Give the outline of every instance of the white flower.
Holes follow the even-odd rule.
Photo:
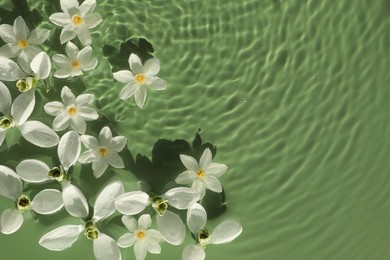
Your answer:
[[[151,197],[146,193],[142,191],[135,191],[122,194],[115,201],[115,208],[121,213],[127,215],[134,215],[143,211],[147,206],[152,205],[157,214],[157,225],[159,230],[166,241],[174,245],[179,245],[183,242],[185,235],[185,230],[183,222],[178,215],[168,210],[169,206],[182,210],[187,209],[189,207],[199,199],[199,193],[190,188],[184,187],[177,187],[169,190],[164,194],[160,196]]]
[[[10,128],[14,127],[18,128],[25,139],[35,145],[41,147],[52,147],[58,144],[59,138],[57,134],[49,127],[38,121],[27,121],[33,110],[35,105],[35,95],[33,91],[29,91],[21,94],[13,102],[8,88],[0,81],[0,112],[4,115],[0,117],[0,145],[3,143],[6,133]]]
[[[215,192],[222,192],[222,188],[221,184],[218,179],[221,176],[226,172],[227,166],[223,164],[217,163],[212,163],[212,153],[208,147],[203,153],[200,159],[199,163],[192,157],[185,155],[179,155],[183,165],[188,169],[182,173],[175,179],[176,183],[181,184],[188,184],[192,183],[192,188],[199,192],[201,195],[201,197],[204,197],[206,188]]]
[[[28,73],[22,70],[15,62],[8,58],[0,57],[0,80],[9,81],[19,81],[15,84],[21,92],[25,92],[36,86],[39,80],[45,79],[49,76],[51,69],[51,62],[49,57],[46,53],[42,51],[37,54],[31,61],[30,66],[32,73]]]
[[[92,163],[92,167],[95,178],[99,178],[104,173],[109,165],[115,168],[124,168],[124,163],[122,159],[117,153],[123,150],[127,142],[127,138],[123,136],[112,137],[112,133],[109,127],[107,126],[100,131],[99,140],[92,136],[88,135],[82,135],[81,140],[84,145],[88,150],[80,156],[79,161],[83,164]]]
[[[122,216],[122,222],[130,232],[123,235],[118,239],[118,245],[123,248],[126,248],[134,245],[134,252],[137,260],[144,260],[148,251],[153,254],[161,254],[161,248],[159,243],[163,241],[162,236],[159,231],[150,228],[152,222],[149,214],[144,214],[139,217],[138,222],[132,217],[126,216]]]
[[[22,180],[32,183],[41,183],[49,181],[58,181],[62,186],[62,197],[65,207],[69,214],[75,217],[79,217],[83,218],[88,216],[89,210],[86,198],[79,189],[68,180],[67,172],[70,167],[76,163],[80,154],[81,146],[79,135],[74,131],[70,131],[62,136],[58,145],[58,157],[61,163],[60,167],[54,167],[50,169],[48,165],[38,160],[32,159],[25,160],[19,163],[16,168],[16,172]]]
[[[25,22],[21,16],[20,16],[15,19],[13,26],[6,24],[0,25],[0,36],[6,44],[0,48],[0,56],[11,58],[17,57],[17,60],[22,69],[27,72],[30,72],[30,63],[33,57],[34,57],[42,50],[36,45],[40,45],[49,38],[50,30],[37,28],[30,32]]]
[[[103,233],[99,231],[96,225],[101,221],[113,214],[115,210],[114,203],[114,199],[120,194],[124,193],[123,184],[117,180],[108,184],[97,197],[94,207],[94,214],[91,220],[82,225],[65,225],[53,230],[41,237],[38,244],[48,249],[54,251],[61,251],[70,247],[78,239],[80,234],[84,231],[84,235],[89,239],[93,241],[93,248],[95,257],[99,260],[120,260],[121,256],[119,248],[115,240]]]
[[[69,41],[66,45],[66,52],[67,56],[62,54],[57,54],[53,55],[53,61],[58,68],[54,73],[54,76],[58,78],[64,78],[78,76],[83,75],[83,71],[91,70],[95,68],[98,62],[96,58],[92,56],[92,46],[86,46],[80,51],[76,45]]]
[[[238,222],[229,220],[223,222],[216,227],[210,235],[209,231],[205,227],[207,220],[207,215],[205,210],[199,203],[195,203],[188,209],[187,214],[187,221],[188,227],[196,239],[197,245],[188,245],[184,250],[182,256],[182,260],[201,260],[205,259],[205,253],[204,248],[209,244],[221,244],[228,243],[232,241],[240,235],[242,231],[242,227]]]
[[[70,126],[80,134],[84,134],[86,131],[86,121],[91,121],[96,120],[99,116],[97,112],[91,106],[94,100],[94,94],[82,94],[76,97],[68,87],[64,86],[61,92],[61,98],[63,103],[56,101],[45,104],[44,109],[47,113],[53,116],[56,116],[53,122],[53,129],[56,131],[61,131],[65,129]]]
[[[15,208],[6,209],[1,215],[0,220],[0,231],[5,234],[10,234],[16,232],[24,222],[23,213],[28,210],[32,210],[40,214],[51,214],[60,210],[63,206],[61,194],[58,190],[52,189],[45,189],[36,194],[33,200],[30,200],[28,196],[23,195],[23,190],[22,183],[18,175],[11,169],[5,166],[0,166],[0,195],[13,200],[15,204]]]
[[[167,88],[166,82],[160,78],[156,76],[160,69],[160,62],[157,58],[153,58],[146,61],[143,66],[139,57],[135,54],[131,54],[128,61],[130,66],[131,71],[127,70],[123,70],[113,73],[113,77],[120,82],[126,84],[122,90],[120,94],[120,99],[125,100],[129,98],[133,95],[138,106],[142,108],[145,103],[147,94],[147,88],[158,90],[163,90]]]
[[[59,26],[63,27],[60,37],[61,44],[69,41],[73,39],[77,36],[83,45],[90,45],[92,41],[88,28],[89,29],[96,27],[102,20],[101,16],[98,14],[93,12],[96,6],[96,0],[86,0],[79,6],[78,0],[60,0],[61,8],[63,12],[53,13],[49,18],[50,21]]]

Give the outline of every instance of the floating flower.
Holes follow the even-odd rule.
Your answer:
[[[56,251],[61,251],[70,247],[78,239],[80,234],[84,231],[84,235],[89,239],[93,241],[93,248],[95,257],[99,260],[120,260],[121,256],[119,248],[115,240],[100,231],[97,226],[98,222],[102,221],[114,213],[115,209],[114,205],[114,201],[117,196],[123,193],[123,184],[117,180],[108,184],[97,197],[94,207],[94,214],[91,220],[82,225],[65,225],[53,230],[41,237],[39,244],[49,250]]]
[[[88,216],[89,210],[87,202],[85,197],[79,189],[69,181],[69,178],[67,174],[68,169],[77,162],[77,160],[80,154],[81,146],[80,139],[78,133],[74,131],[70,131],[62,136],[58,145],[58,157],[61,163],[62,164],[58,167],[49,168],[49,166],[43,162],[33,159],[28,159],[19,163],[16,168],[16,173],[25,181],[32,183],[41,183],[49,181],[58,181],[62,186],[62,199],[66,209],[70,215],[83,218]]]
[[[128,192],[121,195],[115,200],[115,208],[121,213],[127,215],[134,215],[143,211],[147,206],[152,205],[157,214],[157,225],[159,230],[166,241],[174,245],[179,245],[183,242],[185,235],[185,230],[183,222],[178,215],[169,210],[168,211],[169,206],[182,210],[186,209],[189,207],[199,199],[199,193],[190,188],[184,187],[178,187],[168,190],[164,195],[151,197],[146,193],[142,191],[138,191]]]
[[[157,58],[153,58],[146,61],[143,66],[139,57],[135,54],[131,54],[128,61],[130,66],[131,71],[127,70],[123,70],[113,73],[113,77],[118,81],[127,85],[121,90],[120,97],[123,100],[129,99],[133,94],[137,105],[141,108],[144,106],[146,100],[147,92],[147,88],[155,90],[163,90],[167,88],[166,82],[160,78],[156,76],[160,69],[160,62]]]
[[[188,227],[192,233],[196,241],[196,245],[190,245],[186,246],[183,252],[182,256],[182,260],[204,260],[206,255],[204,250],[208,244],[221,244],[228,243],[232,241],[240,235],[242,231],[242,227],[238,222],[229,220],[224,222],[220,224],[210,233],[205,227],[207,220],[207,214],[205,210],[199,203],[195,203],[188,209],[187,214],[187,221]]]
[[[123,150],[127,142],[127,138],[123,136],[112,137],[112,133],[109,127],[105,126],[100,132],[99,136],[99,140],[92,136],[88,135],[82,135],[81,140],[88,150],[80,156],[79,161],[83,164],[92,163],[92,167],[94,175],[97,178],[101,177],[106,170],[109,164],[110,165],[115,168],[124,168],[124,163],[122,159],[117,153]]]
[[[11,169],[5,166],[0,166],[0,195],[15,201],[15,208],[6,209],[1,215],[0,220],[0,231],[5,234],[10,234],[15,232],[20,228],[24,221],[23,214],[25,211],[32,210],[40,214],[51,214],[60,210],[63,206],[60,191],[53,189],[46,189],[39,192],[32,201],[28,196],[23,194],[23,190],[22,183],[18,175]]]
[[[67,56],[62,54],[57,54],[53,55],[53,61],[59,69],[54,72],[54,76],[58,78],[64,78],[78,76],[83,75],[83,71],[88,71],[94,69],[97,65],[98,62],[96,58],[92,56],[92,47],[90,46],[85,47],[80,51],[76,45],[69,41],[66,45],[66,52]]]
[[[180,174],[175,180],[176,183],[181,184],[188,184],[192,183],[192,188],[199,192],[202,196],[200,197],[204,197],[206,188],[215,192],[222,192],[222,188],[221,184],[218,179],[221,176],[226,172],[227,166],[223,164],[217,163],[212,163],[212,153],[208,147],[203,153],[200,159],[199,163],[192,157],[185,155],[180,155],[180,158],[187,170]]]
[[[118,239],[118,245],[123,248],[126,248],[134,245],[134,252],[137,260],[144,260],[148,251],[153,254],[160,254],[161,250],[159,243],[163,241],[163,238],[160,232],[154,229],[150,229],[152,221],[149,214],[144,214],[139,217],[138,222],[132,217],[128,216],[123,216],[122,219],[123,223],[130,232],[123,235]]]
[[[82,94],[76,97],[68,87],[64,86],[61,92],[61,98],[63,103],[56,101],[47,103],[44,107],[44,109],[49,115],[56,116],[53,122],[53,129],[56,131],[61,131],[65,129],[70,126],[80,134],[84,134],[86,131],[86,121],[91,121],[95,120],[99,117],[98,113],[94,110],[92,106],[94,99],[94,94]]]
[[[37,28],[30,32],[23,18],[20,16],[15,19],[13,26],[6,24],[0,25],[0,36],[6,44],[0,48],[0,56],[11,58],[17,57],[17,60],[22,69],[27,72],[30,72],[30,61],[42,50],[36,45],[40,45],[46,41],[50,34],[50,30]]]
[[[58,144],[59,138],[57,134],[49,127],[38,121],[27,121],[33,110],[35,105],[35,95],[33,91],[29,91],[21,94],[13,102],[8,88],[0,81],[0,112],[4,115],[0,117],[0,145],[3,143],[6,133],[9,129],[14,127],[20,129],[22,135],[26,140],[39,147],[52,147]]]
[[[96,6],[96,0],[86,0],[79,6],[78,0],[60,0],[61,8],[63,12],[53,13],[49,18],[50,21],[59,26],[63,27],[60,37],[61,44],[69,41],[73,39],[77,36],[83,45],[90,45],[92,41],[88,28],[89,29],[96,27],[102,20],[101,16],[98,14],[93,12]]]
[[[29,73],[22,70],[15,62],[8,58],[0,57],[0,80],[9,81],[17,81],[16,85],[20,92],[25,92],[33,88],[35,88],[39,80],[45,79],[49,76],[51,69],[51,62],[49,56],[44,52],[40,52],[33,58],[30,64],[30,68],[33,74]]]

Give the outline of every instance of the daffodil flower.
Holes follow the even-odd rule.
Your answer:
[[[51,69],[51,62],[49,57],[46,53],[42,51],[37,54],[31,61],[30,66],[31,72],[27,72],[23,70],[19,67],[17,63],[10,59],[5,57],[0,57],[0,80],[9,81],[17,81],[16,85],[20,92],[24,92],[28,91],[33,88],[35,88],[39,80],[45,79],[49,76]]]
[[[68,87],[64,86],[61,92],[61,98],[63,103],[56,101],[47,103],[44,107],[44,109],[49,115],[56,116],[53,122],[53,129],[56,131],[61,131],[65,129],[70,126],[80,134],[84,134],[86,131],[86,121],[91,121],[95,120],[99,117],[98,113],[94,110],[92,106],[94,99],[94,94],[82,94],[76,97]]]
[[[134,95],[135,100],[137,105],[141,108],[144,106],[146,100],[147,92],[147,88],[155,90],[165,90],[167,87],[166,82],[160,78],[156,76],[160,69],[160,62],[157,58],[153,58],[146,61],[144,65],[142,63],[139,57],[135,54],[131,54],[128,61],[131,71],[127,70],[123,70],[113,73],[113,78],[122,83],[126,84],[120,93],[120,97],[122,100],[126,100]]]
[[[0,118],[0,147],[3,142],[6,134],[9,129],[14,127],[19,129],[22,135],[26,140],[39,147],[52,147],[58,144],[59,138],[57,134],[49,127],[38,121],[27,121],[33,110],[35,105],[35,95],[33,91],[29,91],[21,94],[13,102],[8,88],[0,81],[0,113],[4,114]]]
[[[96,259],[101,260],[120,260],[121,256],[119,248],[115,240],[103,233],[98,229],[97,224],[113,214],[115,210],[114,204],[114,200],[116,197],[124,192],[123,184],[117,180],[108,184],[97,197],[94,207],[94,214],[91,220],[87,221],[85,224],[75,225],[65,225],[53,230],[41,237],[39,244],[49,250],[56,251],[61,251],[70,247],[78,239],[80,234],[84,231],[84,235],[89,239],[93,241],[93,249]]]
[[[93,174],[97,178],[101,177],[106,170],[109,164],[110,165],[115,168],[124,168],[124,163],[122,159],[117,153],[123,150],[127,142],[127,138],[123,136],[112,137],[112,133],[109,127],[107,126],[100,131],[99,140],[92,136],[88,135],[82,135],[81,140],[84,145],[88,150],[82,154],[79,159],[79,162],[83,164],[92,163]]]
[[[128,216],[122,216],[122,222],[130,232],[123,235],[118,239],[118,245],[123,248],[126,248],[134,245],[134,252],[137,260],[144,260],[148,251],[153,254],[161,254],[161,247],[159,243],[163,241],[163,238],[160,232],[154,229],[150,229],[152,221],[149,214],[144,214],[139,217],[138,221],[132,217]]]
[[[50,168],[48,165],[41,161],[33,159],[28,159],[19,163],[16,168],[16,172],[21,179],[30,183],[43,183],[49,181],[56,181],[60,183],[62,187],[62,200],[65,206],[65,208],[71,216],[83,218],[88,216],[89,210],[86,198],[77,186],[72,185],[67,174],[70,167],[76,163],[80,154],[81,146],[80,139],[78,133],[74,131],[70,131],[63,135],[60,140],[57,151],[61,166]]]
[[[152,205],[157,214],[157,225],[159,230],[166,241],[174,245],[179,245],[183,242],[185,235],[185,228],[182,221],[178,215],[169,210],[169,205],[177,209],[182,210],[186,209],[189,207],[199,199],[199,193],[190,188],[184,187],[177,187],[169,190],[163,195],[151,197],[146,193],[142,191],[136,191],[125,193],[117,197],[115,204],[116,209],[121,213],[127,215],[134,215],[143,211],[147,206]]]
[[[24,221],[23,214],[25,211],[32,210],[40,214],[51,214],[60,210],[63,206],[60,191],[53,189],[46,189],[39,192],[32,200],[27,196],[23,194],[23,188],[22,183],[18,175],[11,169],[5,166],[0,166],[0,195],[13,200],[15,204],[15,208],[6,209],[1,215],[0,220],[0,231],[4,234],[10,234],[15,232],[20,228]]]
[[[188,184],[192,183],[192,188],[199,192],[202,198],[204,197],[206,188],[215,192],[222,192],[222,188],[221,184],[218,179],[221,176],[226,172],[227,166],[223,164],[217,163],[212,163],[212,153],[208,147],[203,153],[200,159],[199,163],[192,157],[185,155],[181,154],[180,158],[183,164],[187,169],[187,170],[180,174],[175,180],[176,183],[181,184]]]
[[[188,227],[192,233],[196,241],[196,245],[187,245],[183,251],[182,260],[202,260],[206,258],[205,249],[207,245],[212,244],[223,244],[228,243],[232,241],[240,235],[242,231],[242,227],[238,222],[229,220],[225,221],[217,226],[214,230],[210,233],[205,227],[207,220],[207,214],[204,208],[198,203],[194,203],[187,211],[187,221]]]
[[[73,39],[77,36],[83,45],[90,45],[92,41],[88,28],[89,29],[96,27],[102,20],[101,16],[98,14],[93,12],[96,6],[96,0],[86,0],[79,6],[78,0],[60,0],[61,8],[63,12],[54,13],[48,19],[56,25],[63,27],[60,37],[61,44],[69,41]]]
[[[57,54],[53,55],[53,61],[58,68],[54,73],[54,77],[60,78],[64,78],[78,76],[83,75],[83,71],[87,71],[91,70],[95,68],[98,62],[96,58],[92,56],[92,46],[86,46],[80,51],[76,45],[69,41],[66,45],[66,52],[67,56],[62,54]]]
[[[0,36],[6,44],[0,48],[0,56],[9,58],[13,58],[17,57],[17,60],[22,69],[27,72],[30,72],[30,62],[41,50],[41,48],[37,46],[46,41],[50,34],[50,30],[37,28],[30,32],[23,18],[20,16],[15,19],[13,26],[6,24],[0,25]]]

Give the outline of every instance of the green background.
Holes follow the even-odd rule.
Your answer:
[[[390,192],[389,185],[390,123],[389,54],[390,2],[386,0],[295,1],[291,0],[163,0],[114,0],[98,2],[96,10],[103,18],[103,22],[92,32],[94,54],[99,57],[98,67],[81,78],[55,82],[49,99],[58,100],[61,84],[70,86],[76,93],[82,93],[81,84],[97,96],[96,105],[100,113],[109,119],[117,134],[127,136],[129,151],[151,157],[152,146],[159,138],[192,140],[199,127],[202,139],[217,145],[218,152],[214,161],[229,165],[229,171],[220,179],[225,189],[227,211],[219,217],[209,221],[207,227],[211,230],[224,219],[235,219],[243,225],[243,234],[233,242],[225,245],[211,245],[206,248],[207,259],[275,260],[286,259],[330,259],[345,260],[390,259]],[[155,55],[161,62],[160,77],[168,81],[168,90],[160,92],[149,91],[146,106],[141,110],[137,108],[133,99],[122,101],[117,98],[123,85],[112,79],[111,66],[101,49],[107,44],[117,47],[130,37],[145,37],[154,45]],[[51,252],[39,246],[38,241],[43,234],[63,224],[81,223],[63,212],[36,220],[31,218],[13,235],[0,235],[0,259],[94,259],[91,242],[82,237],[69,249],[62,252]],[[91,206],[99,189],[111,179],[119,179],[125,182],[126,190],[135,189],[137,180],[127,170],[109,171],[97,182],[89,177],[92,173],[89,165],[76,168],[91,184],[75,181],[87,195]],[[0,164],[14,168],[21,159],[40,158],[40,150],[22,141],[23,147],[10,153],[3,149],[0,153]],[[53,37],[58,37],[60,29],[48,22],[48,15],[61,10],[49,1],[29,1],[30,8],[38,10],[46,21],[39,26],[53,29]],[[189,236],[179,248],[164,243],[161,255],[147,255],[147,259],[179,259],[185,245],[192,242]],[[46,95],[41,90],[38,104],[31,118],[39,119],[50,125],[53,118],[45,115],[38,106],[45,102]],[[116,239],[126,231],[117,226],[108,232]],[[122,251],[123,259],[134,259],[132,248]],[[64,53],[64,46],[53,46],[49,54]],[[10,207],[13,203],[1,198],[0,210]],[[12,11],[12,2],[1,0],[0,6]],[[100,129],[91,129],[90,134],[99,133]],[[12,23],[14,18],[0,23]]]

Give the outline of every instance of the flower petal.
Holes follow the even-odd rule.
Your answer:
[[[66,14],[73,15],[74,13],[74,12],[78,11],[79,7],[78,1],[76,0],[60,0],[60,2],[61,10]]]
[[[21,130],[22,135],[26,140],[35,145],[39,147],[43,147],[45,148],[52,147],[57,145],[59,141],[59,138],[57,134],[50,128],[42,123],[38,121],[27,121],[22,125],[18,128]]]
[[[86,25],[86,27],[90,29],[94,28],[102,22],[102,16],[101,18],[100,14],[94,13],[92,14],[90,14],[84,17],[84,21]]]
[[[38,79],[45,79],[49,76],[51,69],[51,62],[49,57],[45,52],[41,52],[35,56],[32,60],[30,64],[31,69],[34,73],[35,77]]]
[[[91,58],[92,54],[92,47],[90,46],[85,46],[77,55],[77,59],[80,63],[80,66],[83,67],[83,65],[88,63]]]
[[[222,192],[222,186],[219,180],[214,176],[207,176],[207,177],[204,181],[206,188],[212,191],[217,192]]]
[[[16,172],[20,177],[22,179],[28,182],[33,183],[39,183],[44,182],[50,179],[48,175],[50,168],[44,163],[40,161],[31,159],[33,160],[25,160],[19,163],[16,167]]]
[[[183,251],[182,258],[182,260],[204,260],[206,255],[205,256],[205,252],[203,248],[197,245],[187,245]]]
[[[61,98],[65,106],[68,106],[74,104],[75,100],[75,96],[72,92],[71,89],[66,86],[64,86],[61,91]]]
[[[216,227],[212,233],[210,241],[211,244],[219,244],[226,243],[230,242],[240,235],[242,231],[242,227],[238,222],[234,221],[229,221],[229,220],[220,224]]]
[[[78,160],[80,163],[85,164],[92,163],[90,162],[96,161],[96,157],[94,152],[92,151],[94,150],[89,150],[80,155],[79,159]]]
[[[94,10],[96,6],[96,1],[94,0],[86,0],[80,5],[79,10],[81,15],[84,16],[92,13]]]
[[[137,91],[134,94],[135,101],[139,108],[142,108],[144,106],[146,99],[147,93],[147,89],[144,87],[139,87]]]
[[[40,45],[44,43],[48,38],[50,34],[50,30],[47,29],[37,28],[33,30],[32,30],[27,39],[28,43],[34,45]]]
[[[69,183],[63,185],[63,190],[62,195],[64,203],[64,205],[66,209],[71,216],[83,218],[87,216],[89,212],[88,204],[86,199],[82,192],[74,185]]]
[[[82,107],[78,109],[79,115],[83,119],[87,121],[92,121],[98,119],[99,115],[93,108],[87,107]]]
[[[66,113],[62,113],[57,116],[56,117],[53,122],[52,126],[54,131],[61,131],[66,129],[69,125],[69,120],[70,120],[69,116]]]
[[[205,188],[206,190],[205,184],[204,182],[198,179],[195,179],[193,182],[191,187],[195,190],[200,193],[201,197],[199,198],[203,198],[205,195]]]
[[[136,258],[136,260],[144,260],[146,256],[147,252],[147,251],[145,243],[140,242],[136,242],[134,246],[134,251]]]
[[[133,233],[138,229],[138,224],[137,220],[134,219],[136,218],[127,215],[123,215],[121,219],[123,224],[124,224],[127,229]]]
[[[167,242],[173,245],[181,245],[185,237],[185,227],[180,217],[176,214],[168,210],[163,214],[165,215],[161,216],[157,215],[157,223],[158,229],[164,238]]]
[[[196,172],[199,168],[199,166],[196,160],[192,157],[187,155],[182,154],[181,153],[180,158],[184,166],[189,170],[194,171]]]
[[[13,29],[15,35],[18,40],[26,40],[28,36],[29,32],[29,30],[24,20],[21,16],[18,16],[14,21]]]
[[[125,100],[131,97],[135,93],[139,90],[140,86],[133,81],[130,81],[129,83],[122,88],[120,95],[120,99]]]
[[[204,170],[208,167],[212,160],[212,154],[209,148],[207,148],[203,153],[200,159],[199,164],[200,168]]]
[[[2,145],[6,135],[7,130],[0,129],[0,147]]]
[[[66,24],[68,25],[64,26],[61,32],[60,36],[60,40],[61,44],[68,42],[76,37],[76,33],[74,29],[71,24]]]
[[[66,78],[71,76],[72,72],[73,71],[69,68],[62,68],[64,69],[59,69],[54,72],[53,76],[57,78]]]
[[[130,247],[131,246],[135,243],[136,239],[134,234],[130,233],[126,233],[120,237],[117,242],[119,247],[124,248]]]
[[[7,87],[0,81],[0,101],[1,99],[0,106],[0,112],[6,115],[8,115],[10,114],[12,101],[11,95]]]
[[[149,199],[149,195],[147,193],[140,191],[134,191],[132,192],[128,192],[121,195],[116,198],[115,202],[115,206],[118,211],[123,214],[128,215],[134,215],[139,213],[143,211],[150,203]]]
[[[99,141],[101,145],[105,146],[109,146],[111,144],[112,140],[112,133],[109,127],[107,126],[106,126],[102,128],[99,134]]]
[[[144,65],[143,67],[143,71],[145,75],[150,77],[153,76],[154,76],[159,72],[160,68],[160,61],[156,58],[152,58],[148,60],[147,60]]]
[[[0,80],[9,81],[16,81],[25,77],[27,74],[20,69],[17,63],[10,59],[5,57],[0,57]]]
[[[181,210],[186,209],[194,203],[199,200],[200,196],[200,194],[196,191],[191,188],[183,187],[178,187],[168,190],[163,196],[164,198],[168,200],[169,205]]]
[[[22,214],[17,210],[15,209],[7,209],[1,214],[0,221],[0,231],[4,234],[11,234],[15,232],[20,228],[24,221]]]
[[[154,90],[165,90],[167,87],[167,85],[165,81],[158,77],[154,77],[152,80],[150,85],[148,85],[148,87]]]
[[[35,96],[34,91],[29,91],[21,94],[15,99],[12,105],[11,110],[11,114],[14,120],[17,125],[22,125],[28,118],[31,114],[34,108],[35,104]]]
[[[138,228],[144,230],[150,229],[148,228],[150,227],[152,222],[151,218],[149,214],[144,214],[140,216],[138,220]]]
[[[227,170],[228,168],[225,164],[215,163],[211,163],[205,170],[207,174],[207,175],[211,175],[218,178],[219,177],[223,175]]]
[[[195,172],[193,171],[188,170],[180,174],[176,177],[175,182],[179,184],[188,184],[193,182],[197,177]]]
[[[111,153],[108,153],[106,157],[105,156],[107,162],[113,167],[116,168],[124,168],[124,163],[122,159],[118,154],[114,152],[109,152]]]
[[[74,165],[77,161],[80,155],[81,148],[81,144],[79,136],[75,131],[70,131],[63,135],[60,140],[58,146],[58,156],[61,163],[65,171],[67,171],[68,170],[70,166]]]
[[[202,205],[198,203],[195,203],[188,209],[187,214],[187,224],[190,231],[194,234],[198,234],[200,230],[200,229],[204,228],[207,222],[207,214],[205,210]]]
[[[123,136],[117,136],[113,138],[109,148],[113,151],[115,152],[119,152],[123,150],[126,145],[127,142],[127,138]]]
[[[89,60],[89,62],[83,65],[82,68],[83,71],[88,71],[93,69],[97,66],[98,62],[97,58],[93,57]]]
[[[134,80],[134,76],[132,72],[128,70],[123,70],[113,73],[113,75],[114,79],[122,83],[126,84]]]
[[[44,105],[44,109],[46,113],[53,116],[57,116],[65,110],[65,109],[64,105],[61,102],[55,101],[51,102],[49,102]]]
[[[78,133],[83,134],[86,132],[86,123],[84,119],[80,116],[75,116],[77,117],[72,117],[70,121],[69,121],[72,128],[78,132]]]
[[[4,24],[0,25],[0,36],[2,40],[6,43],[16,43],[17,41],[17,40],[14,33],[13,28],[11,25],[7,24]]]
[[[31,203],[32,210],[40,214],[51,214],[56,212],[60,210],[64,205],[62,198],[62,194],[60,191],[53,189],[47,189],[40,191],[33,199]]]
[[[49,250],[56,251],[61,251],[68,248],[72,246],[72,245],[78,238],[80,234],[84,229],[85,228],[81,225],[65,225],[51,231],[40,238],[39,243],[42,247],[44,247]]]
[[[82,94],[76,97],[75,101],[75,105],[80,108],[86,105],[91,105],[93,103],[94,99],[94,94],[90,94],[89,93],[85,94]]]
[[[70,71],[70,61],[68,57],[62,54],[56,54],[52,56],[53,61],[57,67],[68,68]]]
[[[153,239],[149,239],[147,243],[145,243],[147,251],[148,251],[153,254],[160,254],[161,252],[161,247],[159,243]]]
[[[99,159],[95,161],[92,164],[93,173],[96,178],[98,178],[102,176],[106,170],[108,166],[108,163],[104,160]]]
[[[20,50],[16,44],[14,43],[9,43],[0,47],[0,56],[2,56],[6,58],[13,58],[17,56]]]
[[[121,260],[121,254],[118,246],[115,240],[103,233],[99,233],[98,239],[94,240],[93,242],[93,246],[94,254],[97,260]]]
[[[142,63],[140,59],[136,54],[132,53],[129,57],[129,60],[128,60],[131,71],[135,74],[143,73],[142,68]]]
[[[77,27],[75,31],[76,34],[83,46],[86,46],[91,44],[92,43],[92,39],[90,34],[86,25],[80,25],[82,26]]]
[[[97,198],[94,207],[94,213],[93,220],[96,222],[104,219],[108,217],[114,213],[115,211],[115,206],[114,202],[116,198],[120,195],[124,193],[124,188],[122,182],[118,181],[114,181],[110,183],[100,192],[100,193]]]
[[[22,193],[22,183],[18,175],[11,169],[5,166],[0,165],[0,195],[10,199],[12,200],[16,200]]]
[[[53,13],[53,14],[49,16],[49,20],[56,25],[59,26],[63,27],[67,25],[70,25],[70,19],[69,15],[65,14],[66,13],[56,12],[58,13]]]
[[[94,150],[95,149],[100,146],[100,145],[98,141],[95,137],[88,135],[81,135],[80,140],[81,138],[81,141],[86,148]]]

